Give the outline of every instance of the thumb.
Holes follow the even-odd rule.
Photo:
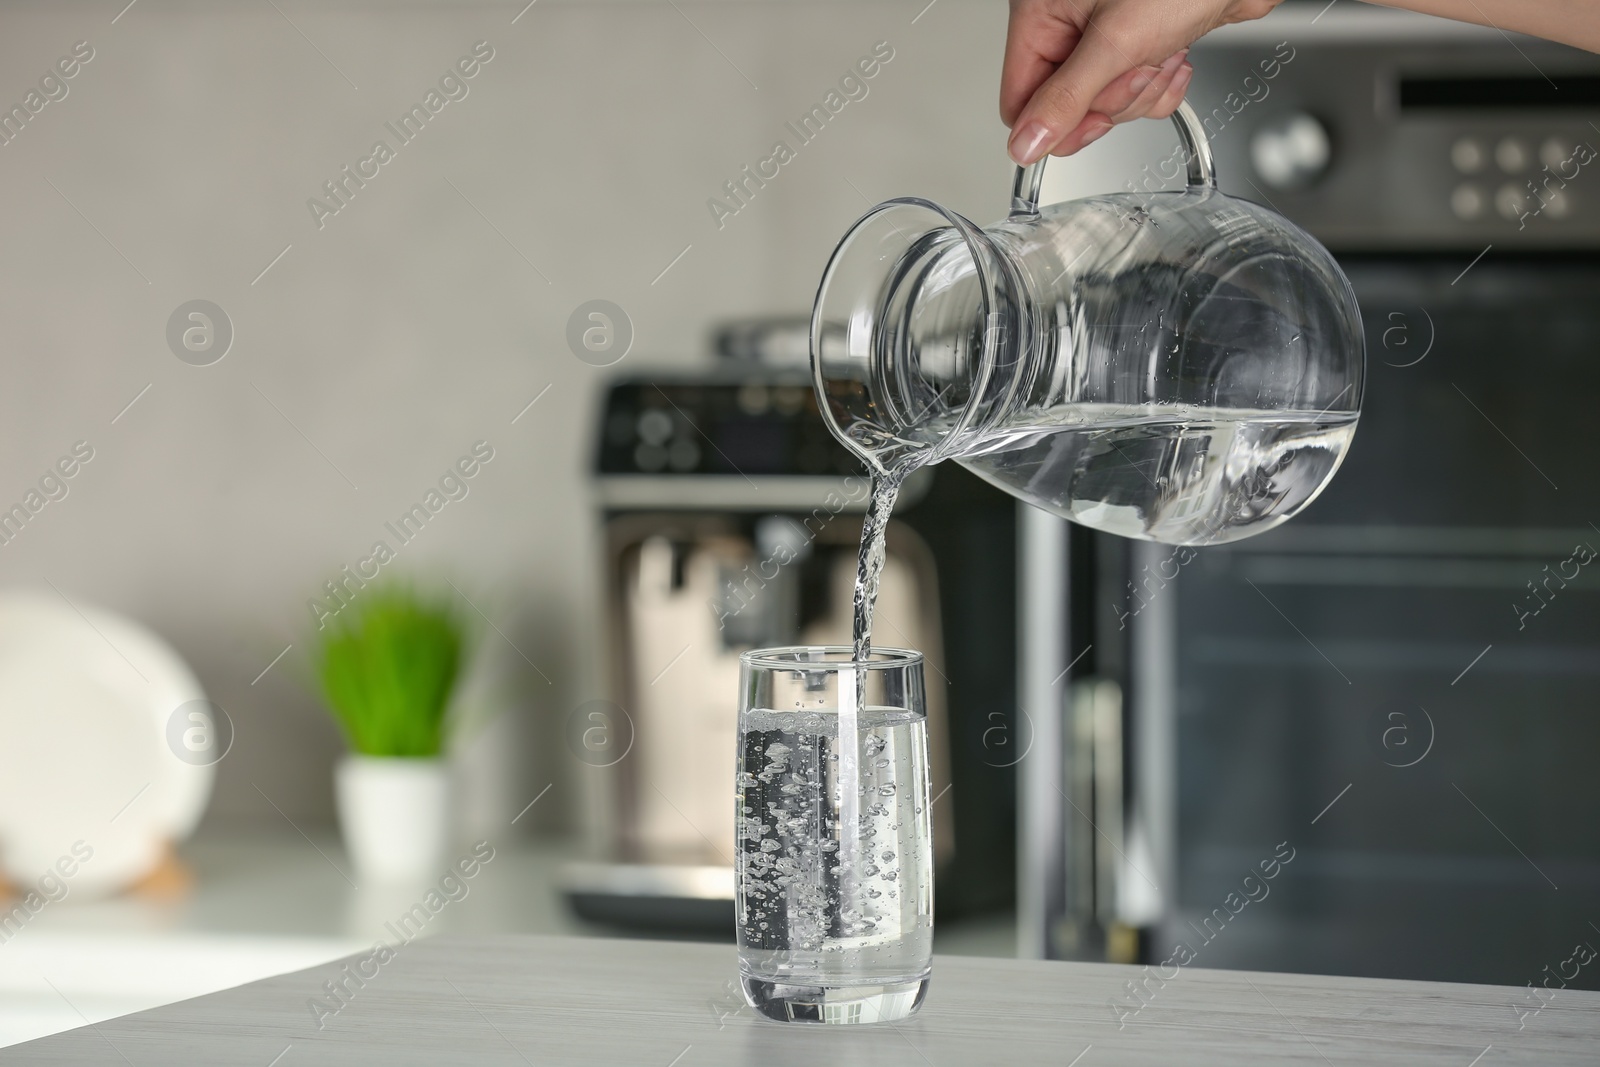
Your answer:
[[[1016,163],[1026,166],[1047,154],[1079,127],[1090,113],[1092,103],[1107,86],[1137,64],[1129,60],[1103,32],[1091,25],[1082,39],[1058,69],[1036,91],[1020,113],[1008,145],[1009,154]]]

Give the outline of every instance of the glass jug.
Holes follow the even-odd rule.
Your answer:
[[[1357,427],[1366,356],[1359,309],[1348,280],[1323,245],[1275,212],[1219,192],[1205,132],[1186,102],[1173,115],[1187,169],[1187,188],[1180,191],[1102,195],[1039,208],[1037,202],[1044,159],[1016,172],[1010,217],[986,229],[927,199],[893,198],[868,211],[846,234],[825,269],[812,316],[812,363],[819,404],[833,434],[891,482],[925,463],[953,458],[1008,493],[1081,524],[1128,537],[1191,545],[1226,543],[1275,527],[1304,508],[1332,478]]]

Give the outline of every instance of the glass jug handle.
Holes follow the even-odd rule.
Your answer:
[[[1178,132],[1182,150],[1187,161],[1187,183],[1189,188],[1207,187],[1216,188],[1216,177],[1208,139],[1198,117],[1187,102],[1183,101],[1170,117]],[[1045,164],[1050,157],[1046,155],[1027,167],[1019,167],[1014,178],[1011,217],[1037,215],[1039,193]]]

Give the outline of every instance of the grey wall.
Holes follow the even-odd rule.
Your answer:
[[[560,785],[527,823],[570,820],[576,802],[557,733],[566,710],[597,693],[595,519],[585,473],[598,390],[607,375],[567,351],[565,323],[579,303],[604,297],[626,309],[637,335],[625,366],[703,363],[708,325],[726,317],[807,310],[827,252],[868,202],[914,192],[986,221],[1004,213],[1010,177],[995,100],[1005,9],[997,0],[924,2],[537,2],[512,24],[521,4],[236,2],[188,4],[157,0],[92,2],[7,4],[0,36],[0,101],[10,106],[80,39],[95,56],[0,154],[0,367],[0,502],[9,505],[80,438],[96,456],[0,555],[5,587],[45,587],[143,619],[176,645],[238,727],[235,748],[220,766],[211,820],[277,819],[261,792],[299,820],[331,818],[329,770],[342,745],[307,689],[308,597],[372,546],[475,440],[491,441],[496,456],[388,570],[452,579],[536,666],[486,626],[483,663],[466,702],[483,725],[464,746],[480,809],[498,820],[552,780]],[[880,39],[896,53],[869,88],[720,231],[705,204],[742,165],[767,157],[774,141]],[[371,145],[480,39],[495,58],[321,230],[305,202]],[[226,358],[202,368],[178,360],[165,339],[173,309],[199,297],[223,307],[236,333]],[[251,681],[289,643],[291,651],[256,684]]]

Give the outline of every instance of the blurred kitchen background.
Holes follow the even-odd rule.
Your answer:
[[[96,608],[137,621],[168,642],[233,728],[192,835],[127,890],[71,893],[0,933],[0,1042],[11,1042],[370,947],[416,897],[353,884],[335,819],[334,768],[345,748],[312,677],[318,609],[382,539],[397,550],[381,571],[446,589],[474,627],[475,654],[455,700],[459,838],[497,851],[436,929],[726,938],[732,912],[726,863],[736,651],[753,644],[841,638],[841,582],[865,502],[816,416],[805,365],[805,317],[829,251],[857,215],[889,196],[922,195],[984,223],[1006,213],[1012,172],[995,103],[1006,10],[997,0],[383,2],[6,3],[0,104],[25,107],[0,149],[0,308],[8,386],[0,397],[0,506],[28,509],[0,549],[0,583],[89,620]],[[883,642],[929,652],[941,847],[937,950],[1160,963],[1189,938],[1199,964],[1537,985],[1600,931],[1596,703],[1596,543],[1600,201],[1600,59],[1557,47],[1365,6],[1290,1],[1262,23],[1221,32],[1195,49],[1191,101],[1208,120],[1224,189],[1294,217],[1342,257],[1362,299],[1370,346],[1366,414],[1349,462],[1321,502],[1281,532],[1192,556],[1067,529],[949,466],[907,490],[891,540]],[[70,791],[106,788],[102,735],[53,721],[48,696],[0,710],[29,767],[0,824],[19,836]],[[1141,122],[1047,172],[1047,199],[1161,184],[1171,127]],[[1277,856],[1283,868],[1212,947],[1202,925],[1254,867]],[[408,539],[389,532],[476,447],[477,472]],[[83,446],[93,451],[36,510],[24,497]],[[195,300],[215,332],[197,351],[177,341]],[[418,134],[390,130],[439,89]],[[397,147],[375,172],[361,168],[380,138]],[[1600,987],[1592,966],[1567,983]]]

